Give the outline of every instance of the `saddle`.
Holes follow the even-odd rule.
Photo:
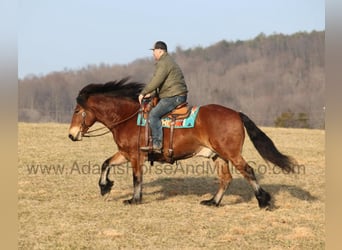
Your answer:
[[[174,163],[173,154],[173,140],[174,134],[175,124],[177,120],[185,119],[190,116],[192,106],[189,106],[187,102],[184,102],[176,107],[176,108],[162,117],[163,118],[167,117],[171,119],[170,128],[170,135],[168,153],[167,157],[168,156],[170,163]],[[153,97],[143,101],[142,106],[143,117],[146,119],[145,130],[145,139],[146,145],[144,146],[149,146],[150,148],[149,155],[149,159],[153,159],[153,157],[150,157],[152,152],[152,138],[151,131],[149,125],[148,119],[149,113],[152,109],[152,108],[156,106],[159,100],[157,97]],[[151,160],[151,164],[152,162],[154,160]]]
[[[175,119],[173,118],[179,119],[183,119],[187,118],[190,114],[191,109],[191,105],[190,107],[187,102],[185,102],[179,105],[173,110],[164,116],[165,117],[169,117],[171,119]]]

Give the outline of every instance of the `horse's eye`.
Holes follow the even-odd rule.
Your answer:
[[[79,113],[81,111],[79,110],[75,110],[74,113],[75,114]]]

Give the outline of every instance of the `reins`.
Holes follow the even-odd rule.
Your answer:
[[[87,132],[83,134],[83,137],[95,137],[102,136],[106,134],[110,133],[113,128],[129,120],[135,116],[140,111],[140,107],[138,110],[128,117],[124,119],[113,124],[110,128],[104,127],[106,126],[99,128],[95,129]],[[90,134],[93,133],[107,128],[108,130],[108,131],[98,134]],[[85,115],[84,118],[85,120]]]

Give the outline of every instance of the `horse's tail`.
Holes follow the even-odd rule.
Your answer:
[[[290,172],[294,172],[295,160],[290,157],[282,154],[278,150],[271,139],[262,131],[261,131],[249,117],[241,112],[238,112],[241,118],[249,136],[254,146],[262,157],[266,160],[278,166],[285,171]]]

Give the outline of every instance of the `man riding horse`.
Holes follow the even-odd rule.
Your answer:
[[[139,98],[139,102],[141,103],[143,98],[151,97],[152,93],[158,93],[159,101],[155,107],[149,112],[149,122],[151,130],[153,143],[152,150],[156,153],[161,153],[163,145],[163,134],[161,118],[179,105],[186,102],[187,98],[187,92],[188,92],[183,73],[179,66],[168,53],[166,43],[162,41],[157,41],[153,48],[153,56],[156,62],[155,65],[155,71],[151,80],[140,93]],[[143,151],[149,151],[150,147],[149,146],[139,147]]]

